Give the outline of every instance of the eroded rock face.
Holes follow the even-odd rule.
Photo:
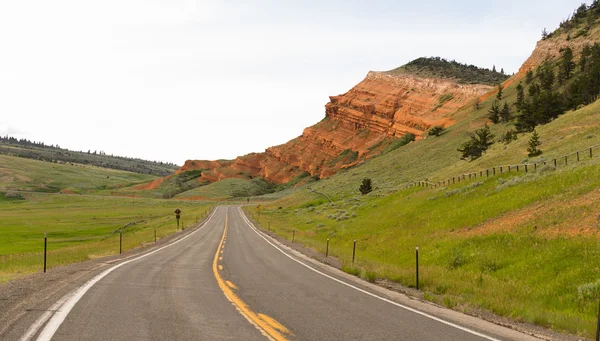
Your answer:
[[[573,50],[576,59],[578,59],[581,52],[585,46],[591,46],[598,41],[594,38],[600,36],[600,27],[594,27],[589,35],[567,40],[565,34],[545,40],[540,40],[536,45],[536,47],[529,58],[524,63],[519,70],[519,73],[525,73],[540,66],[547,60],[555,60],[560,57],[562,49],[569,47]]]
[[[432,127],[438,125],[446,127],[455,123],[445,116],[456,110],[475,98],[491,90],[491,86],[481,85],[463,85],[447,80],[419,78],[408,75],[392,75],[382,72],[370,72],[364,80],[345,94],[330,97],[330,102],[325,105],[326,116],[321,122],[305,129],[302,135],[284,144],[268,148],[264,153],[254,153],[239,157],[230,161],[210,161],[188,160],[178,172],[202,169],[202,176],[197,180],[214,182],[227,178],[247,178],[262,177],[271,182],[278,183],[286,183],[298,176],[306,173],[323,178],[331,175],[342,169],[355,165],[383,151],[393,139],[412,132],[418,140]]]

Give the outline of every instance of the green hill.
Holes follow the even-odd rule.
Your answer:
[[[54,193],[62,192],[73,193],[95,193],[102,190],[111,189],[142,183],[153,180],[155,176],[110,169],[101,168],[89,165],[73,164],[60,164],[40,161],[11,156],[0,155],[0,191],[32,191]]]
[[[509,76],[502,73],[472,65],[463,64],[455,61],[451,61],[438,57],[432,57],[428,58],[418,58],[401,67],[386,72],[393,75],[402,74],[409,74],[420,77],[452,80],[462,84],[479,84],[496,85],[506,80]]]
[[[472,314],[490,312],[517,320],[589,337],[594,336],[600,292],[600,249],[598,245],[600,238],[600,119],[600,83],[594,82],[600,74],[600,35],[595,1],[593,6],[575,18],[569,31],[564,26],[546,37],[545,49],[555,46],[557,50],[528,73],[518,74],[505,82],[500,96],[493,92],[447,116],[457,122],[438,136],[429,136],[330,177],[311,184],[311,188],[295,188],[266,196],[272,203],[263,205],[260,221],[264,226],[271,220],[271,229],[287,238],[296,228],[296,241],[324,253],[327,239],[331,240],[329,253],[340,258],[346,271],[372,281],[387,280],[414,288],[414,249],[419,246],[421,279],[420,286],[426,299]],[[465,161],[458,150],[488,124],[494,143],[471,161]],[[493,106],[504,107],[505,102],[510,112],[508,120],[490,121]],[[533,131],[539,135],[541,155],[529,156]],[[373,192],[362,196],[358,189],[364,177],[372,180]],[[415,180],[437,185],[450,179],[450,186],[413,187]],[[427,75],[452,78],[452,74],[437,70],[432,66]],[[352,241],[357,239],[357,263],[351,265]],[[507,133],[517,138],[503,141]],[[588,27],[585,33],[575,36],[583,27]],[[583,52],[587,44],[591,48],[588,55]],[[572,46],[573,59],[565,46]],[[581,67],[583,54],[586,65]]]
[[[101,151],[88,151],[88,152],[68,150],[55,145],[47,145],[41,142],[34,142],[24,139],[17,139],[11,136],[0,137],[0,155],[16,156],[30,159],[55,163],[74,163],[133,172],[143,174],[149,174],[159,176],[167,176],[179,168],[176,164],[144,160],[137,158],[133,158],[109,155]]]

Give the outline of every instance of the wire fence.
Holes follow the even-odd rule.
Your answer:
[[[497,166],[476,172],[465,173],[447,179],[434,182],[426,180],[417,180],[410,183],[406,188],[419,187],[439,187],[448,186],[457,183],[493,176],[516,172],[523,172],[527,173],[531,171],[535,171],[540,167],[550,165],[556,168],[560,166],[566,166],[574,162],[578,162],[590,160],[599,155],[600,144],[562,156],[547,160],[531,163]]]

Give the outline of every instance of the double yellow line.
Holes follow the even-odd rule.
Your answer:
[[[224,232],[216,252],[213,263],[213,272],[220,288],[228,300],[237,308],[238,312],[243,316],[263,334],[270,340],[275,341],[289,341],[283,334],[292,334],[289,330],[274,319],[266,315],[253,312],[244,301],[241,300],[233,290],[233,289],[237,289],[233,283],[224,280],[218,271],[224,268],[218,263],[222,258],[221,254],[223,253],[228,230],[228,214],[226,215]]]

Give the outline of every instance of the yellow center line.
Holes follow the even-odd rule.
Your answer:
[[[222,253],[222,247],[228,228],[228,215],[226,215],[225,226],[223,235],[216,252],[213,263],[213,273],[217,281],[220,288],[228,300],[234,304],[239,312],[243,316],[253,325],[263,333],[269,340],[282,341],[288,341],[288,339],[282,335],[282,332],[291,334],[290,331],[274,319],[266,315],[253,312],[247,304],[243,301],[233,292],[231,287],[227,283],[221,276],[218,270],[218,263],[220,253]]]

